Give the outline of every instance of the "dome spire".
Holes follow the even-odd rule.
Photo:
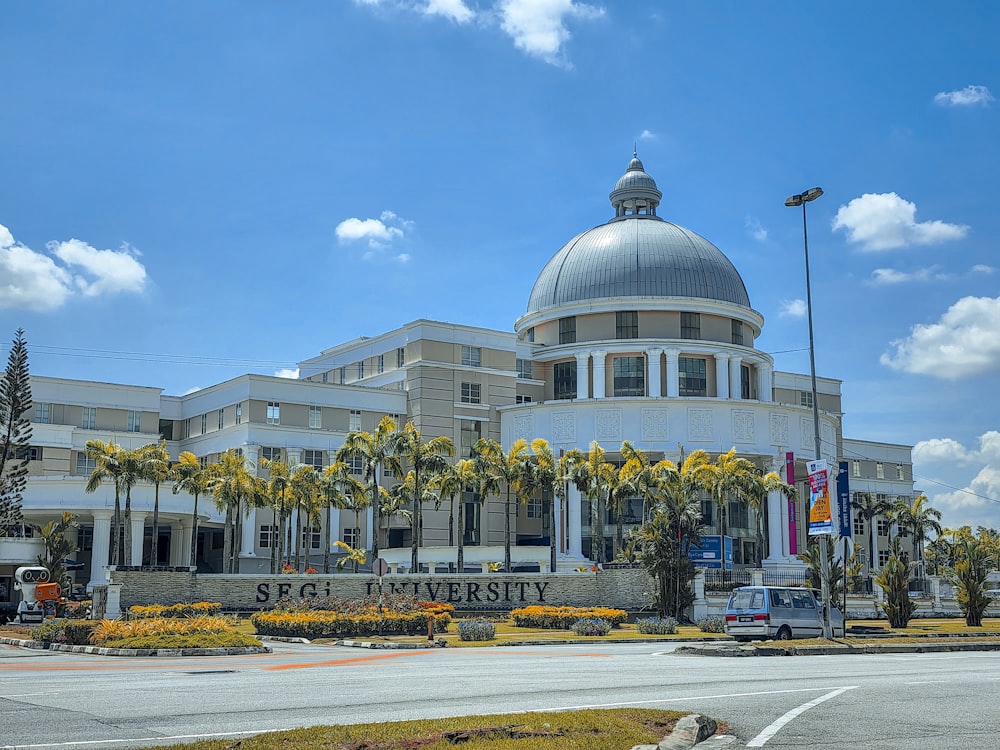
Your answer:
[[[624,175],[619,179],[609,197],[615,210],[615,216],[612,221],[635,217],[656,218],[656,210],[662,196],[652,177],[645,172],[642,162],[638,158],[636,145],[634,144],[633,156]]]

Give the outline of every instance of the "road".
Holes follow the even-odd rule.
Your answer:
[[[701,712],[726,722],[747,747],[895,750],[916,747],[950,750],[1000,747],[1000,653],[728,658],[674,655],[672,645],[595,643],[591,645],[383,651],[316,645],[274,644],[275,653],[259,656],[137,659],[29,651],[0,645],[0,750],[16,748],[132,748],[309,726],[489,713],[625,706],[657,707]]]

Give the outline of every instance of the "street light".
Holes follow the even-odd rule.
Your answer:
[[[813,187],[799,194],[793,195],[786,199],[785,205],[789,207],[802,207],[807,303],[807,309],[812,405],[814,433],[814,459],[818,461],[821,457],[821,442],[815,366],[815,354],[811,296],[811,291],[806,214],[806,204],[815,200],[824,193],[821,187]],[[830,623],[830,590],[828,576],[827,548],[825,537],[819,552],[821,574],[821,593],[823,608],[823,638],[830,639],[832,635]]]

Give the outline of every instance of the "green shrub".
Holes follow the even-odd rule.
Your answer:
[[[571,629],[576,635],[585,636],[605,636],[610,632],[612,625],[608,621],[598,618],[582,618],[572,624]]]
[[[495,627],[493,623],[486,621],[476,620],[459,622],[458,629],[459,636],[462,641],[485,641],[492,640],[495,636]]]
[[[664,635],[677,633],[677,619],[668,616],[663,618],[656,617],[637,620],[636,625],[637,632],[644,634]]]
[[[65,631],[68,621],[63,619],[50,619],[45,621],[32,629],[32,639],[50,643],[67,643],[67,639]]]
[[[611,627],[617,627],[627,620],[627,614],[624,610],[601,607],[586,608],[533,605],[527,607],[511,610],[511,616],[514,626],[547,629],[570,629],[574,623],[581,619],[600,619],[609,623]]]
[[[380,618],[378,611],[369,611],[358,614],[348,614],[326,611],[312,611],[256,613],[250,618],[258,634],[264,635],[313,639],[324,637],[366,636],[381,633],[387,635],[420,635],[426,633],[429,616],[424,610],[408,613],[384,612]]]
[[[723,616],[717,615],[711,615],[698,621],[697,626],[701,632],[710,633],[725,633],[724,627],[725,621]]]
[[[148,649],[217,648],[248,647],[262,646],[261,642],[257,639],[245,634],[233,632],[223,632],[219,633],[194,633],[186,635],[156,635],[140,636],[106,641],[100,645],[108,648]]]
[[[128,609],[128,619],[187,618],[210,615],[219,615],[222,610],[222,604],[218,602],[196,602],[194,603],[179,603],[171,605],[164,605],[156,604],[144,606],[138,605],[133,606]]]

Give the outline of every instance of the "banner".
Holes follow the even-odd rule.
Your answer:
[[[817,535],[828,535],[833,533],[828,462],[824,459],[807,462],[807,466],[810,497],[808,534],[812,536]]]
[[[787,503],[788,509],[789,553],[793,557],[797,555],[797,526],[796,499],[789,499]],[[793,452],[786,452],[785,460],[786,474],[785,480],[787,484],[795,486],[795,460]]]
[[[836,480],[838,501],[838,511],[840,531],[841,538],[852,538],[851,507],[848,474],[848,463],[842,460],[839,464],[839,469]]]

